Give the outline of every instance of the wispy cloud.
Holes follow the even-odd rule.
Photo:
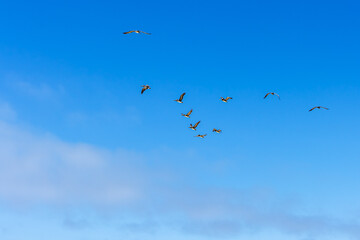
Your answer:
[[[193,183],[180,180],[174,177],[180,174],[187,175],[175,169],[167,169],[166,173],[161,172],[153,165],[147,163],[147,157],[143,154],[120,149],[111,151],[82,143],[69,143],[61,140],[49,134],[41,134],[28,131],[6,121],[0,119],[0,200],[13,204],[26,204],[69,205],[84,204],[97,207],[127,210],[127,214],[137,216],[140,222],[124,222],[120,228],[130,231],[142,231],[151,233],[155,231],[158,221],[162,221],[162,225],[169,224],[183,233],[217,238],[232,237],[240,234],[256,232],[264,230],[274,230],[302,238],[313,235],[316,240],[318,236],[337,235],[360,240],[360,225],[355,221],[344,222],[329,216],[295,214],[291,207],[278,200],[276,196],[255,191],[241,191],[233,189],[215,188],[202,188]],[[87,227],[89,223],[81,220],[65,219],[64,226],[76,229]],[[159,220],[154,221],[147,217],[151,213],[156,215]],[[168,150],[163,156],[165,160],[171,157]],[[11,107],[7,106],[5,112],[12,113]]]
[[[63,226],[66,228],[72,229],[75,230],[79,230],[87,228],[88,228],[92,225],[85,219],[76,219],[68,217],[66,217],[63,222]]]
[[[121,124],[134,124],[138,125],[141,124],[142,120],[141,115],[137,108],[136,108],[132,106],[125,106],[120,113],[112,111],[102,111],[90,113],[80,112],[72,112],[67,115],[67,121],[72,124],[80,124],[86,122],[91,121],[92,118],[99,119],[103,122],[115,122]]]
[[[29,95],[36,97],[49,97],[53,95],[54,95],[54,91],[51,87],[44,83],[36,85],[29,83],[31,82],[21,81],[16,81],[15,83],[14,81],[14,86],[21,90],[23,92]]]
[[[313,236],[317,239],[326,236],[340,236],[347,239],[350,238],[360,239],[360,224],[355,220],[344,221],[324,215],[306,215],[296,214],[290,209],[286,207],[279,208],[278,204],[268,205],[269,199],[263,199],[263,205],[252,205],[248,203],[244,203],[232,204],[227,201],[220,202],[217,204],[212,203],[206,207],[207,204],[201,205],[194,205],[191,207],[205,213],[191,218],[184,224],[182,229],[184,232],[201,235],[205,235],[209,237],[231,237],[235,235],[266,230],[271,231],[279,231],[287,235],[300,237]],[[209,215],[209,212],[215,212]],[[277,208],[278,210],[272,210]]]
[[[124,231],[132,233],[140,233],[151,234],[155,234],[157,229],[160,227],[158,222],[150,220],[144,220],[146,221],[141,221],[137,222],[133,221],[134,222],[129,222],[121,224],[119,228],[122,231]]]
[[[50,84],[49,81],[41,80],[33,81],[32,77],[24,76],[12,73],[8,73],[8,74],[4,76],[5,81],[8,86],[15,90],[19,93],[29,96],[36,99],[48,99],[52,98],[57,97],[65,92],[65,90],[63,86],[59,84]]]
[[[0,119],[7,120],[7,121],[11,120],[15,120],[17,116],[16,112],[13,109],[9,104],[0,100]]]
[[[140,196],[142,184],[138,177],[142,175],[137,169],[129,169],[133,167],[127,163],[131,160],[136,161],[137,155],[120,150],[112,153],[84,144],[69,144],[49,136],[38,137],[15,128],[1,121],[0,126],[0,169],[0,197],[8,201],[23,202],[69,203],[75,201],[92,202],[102,204],[119,204],[136,201]]]

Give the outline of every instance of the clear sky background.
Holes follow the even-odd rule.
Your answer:
[[[360,3],[356,1],[279,1],[228,1],[15,1],[0,1],[0,239],[5,240],[178,240],[232,239],[237,240],[343,240],[360,239],[360,44]],[[121,34],[132,29],[147,31],[153,35]],[[263,98],[268,91],[280,93],[281,101],[275,97]],[[310,108],[320,104],[331,109],[308,112]],[[183,105],[173,102],[182,92],[186,92]],[[187,126],[201,119],[197,132],[190,130]],[[191,109],[195,109],[189,120],[180,116],[185,113]],[[222,95],[234,97],[226,104],[219,100]],[[140,94],[142,84],[149,84],[152,89]],[[206,139],[194,138],[198,133],[208,133]],[[224,130],[220,135],[210,132],[215,127]]]

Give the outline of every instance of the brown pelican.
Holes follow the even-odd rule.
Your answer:
[[[196,131],[196,129],[198,125],[200,122],[199,120],[195,125],[190,124],[190,127],[188,128],[192,128],[191,129]]]
[[[149,85],[143,85],[142,87],[141,94],[145,93],[143,92],[146,91],[147,89],[151,89]]]
[[[229,99],[232,99],[232,97],[227,97],[225,98],[221,97],[221,100],[226,103]]]
[[[190,116],[193,110],[191,109],[187,114],[183,114],[183,112],[181,115],[187,118],[190,118]]]
[[[143,32],[145,31],[135,30],[131,30],[133,31],[124,32],[123,34],[138,33],[138,34],[143,33],[149,35],[151,35],[151,33]]]
[[[264,99],[268,97],[269,94],[270,96],[270,94],[274,96],[274,95],[278,96],[279,100],[280,98],[280,97],[277,93],[271,92],[267,93],[264,97]]]
[[[220,133],[223,131],[220,129],[215,129],[214,127],[213,132]]]
[[[318,106],[311,108],[309,111],[309,112],[314,110],[315,109],[321,109],[322,108],[326,110],[330,110],[328,108],[320,106]]]
[[[184,94],[181,94],[180,98],[173,101],[175,101],[179,103],[184,103],[182,102],[184,95],[187,93],[182,93]]]
[[[204,135],[199,134],[193,137],[198,137],[203,138],[208,135],[206,134],[202,134]]]

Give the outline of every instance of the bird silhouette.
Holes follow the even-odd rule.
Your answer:
[[[190,124],[190,127],[188,128],[192,128],[191,129],[196,131],[197,126],[199,125],[200,121],[199,121],[194,125]]]
[[[274,95],[272,96],[276,95],[280,100],[280,96],[276,93],[272,92],[268,92],[270,93],[267,93],[264,97],[265,100],[268,96],[269,95]]]
[[[191,109],[187,114],[183,114],[183,112],[181,115],[187,118],[190,118],[190,116],[193,110]]]
[[[149,35],[151,35],[151,33],[143,32],[145,31],[136,30],[132,30],[130,31],[122,33],[124,34],[137,33],[138,34],[143,33]]]
[[[226,103],[227,103],[229,99],[232,99],[232,97],[227,97],[225,98],[221,97],[221,100]]]
[[[202,134],[204,135],[199,134],[193,137],[198,137],[203,138],[208,135],[206,134]]]
[[[184,103],[182,102],[184,95],[187,93],[182,93],[179,99],[173,100],[179,103]]]
[[[141,95],[142,94],[148,89],[151,89],[149,85],[142,85]]]
[[[312,108],[308,111],[310,112],[316,109],[321,109],[322,108],[326,110],[328,110],[330,109],[325,107],[319,106],[317,106]]]
[[[220,133],[223,131],[220,129],[215,129],[214,127],[213,132]]]

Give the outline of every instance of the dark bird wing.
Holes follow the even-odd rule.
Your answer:
[[[267,93],[264,97],[264,99],[268,97],[267,96],[271,93]]]
[[[190,116],[193,110],[191,109],[187,114],[187,116]]]
[[[195,128],[199,125],[200,121],[199,121],[194,125],[194,129]]]
[[[312,111],[318,107],[314,107],[310,109],[309,112]]]
[[[143,93],[146,89],[144,86],[141,91],[141,94],[143,94]]]
[[[122,34],[127,34],[135,32],[133,29],[132,31],[125,32]]]
[[[148,35],[151,35],[151,33],[143,32],[145,31],[139,31],[141,32]]]
[[[232,97],[228,97],[224,100],[228,100],[233,98]]]
[[[181,102],[183,98],[186,93],[185,93],[181,94],[181,95],[179,99]]]

